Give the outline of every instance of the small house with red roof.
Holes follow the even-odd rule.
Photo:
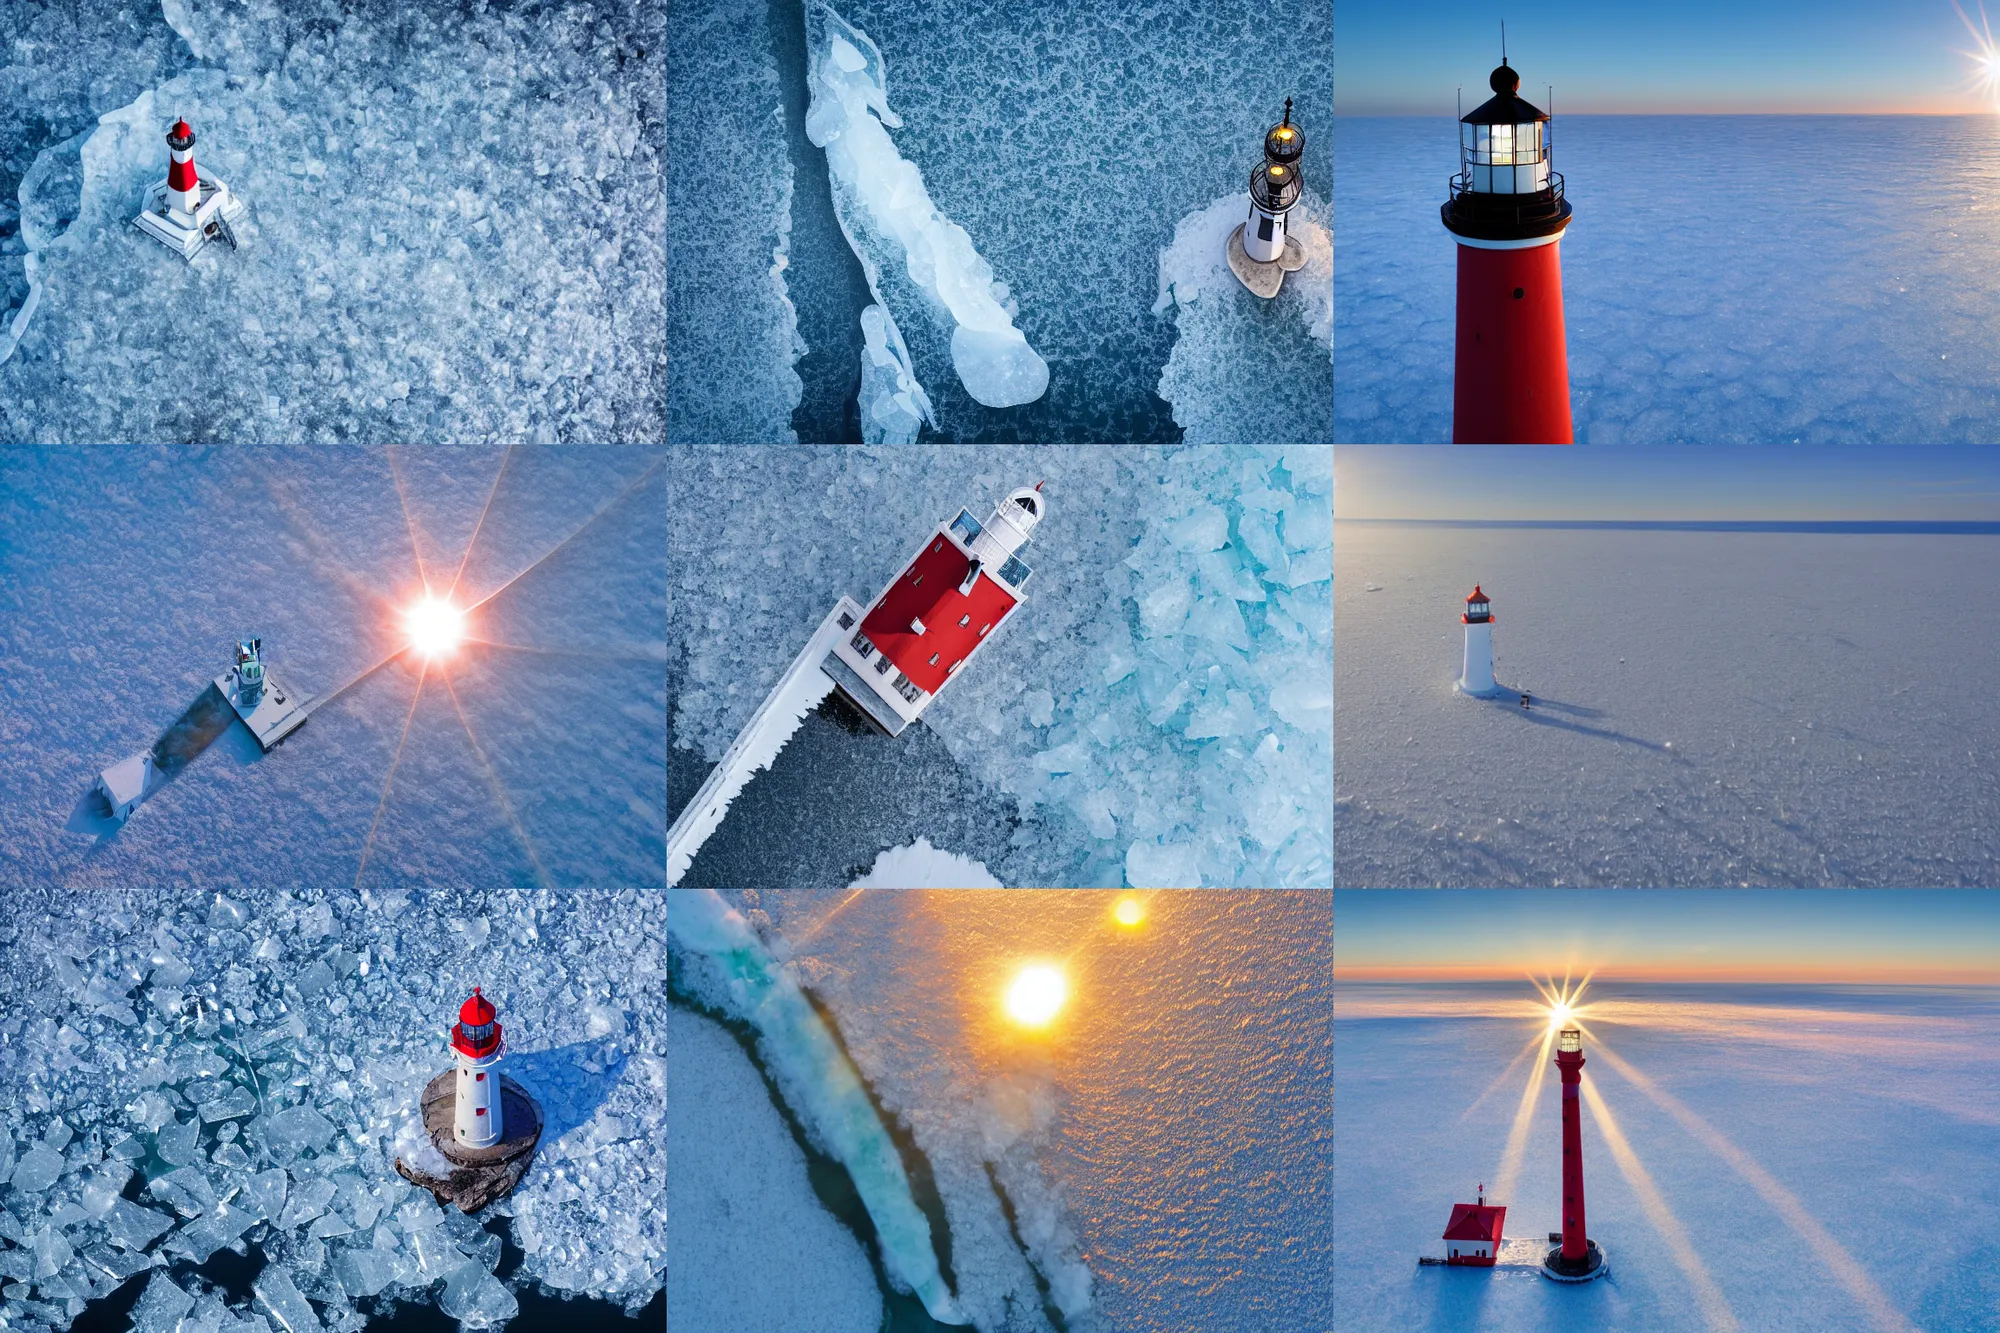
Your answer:
[[[1443,1236],[1447,1246],[1447,1265],[1491,1266],[1495,1264],[1501,1241],[1506,1210],[1504,1206],[1489,1206],[1484,1203],[1482,1186],[1476,1204],[1456,1203]]]

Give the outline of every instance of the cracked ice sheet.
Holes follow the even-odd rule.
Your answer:
[[[961,1303],[983,1331],[1047,1330],[1033,1273],[1040,1272],[1071,1333],[1321,1333],[1331,1295],[1331,997],[1331,893],[1146,894],[1147,924],[1135,933],[1112,924],[1113,893],[942,890],[935,892],[744,892],[731,895],[835,1017],[845,1045],[882,1104],[903,1122],[929,1161],[951,1228]],[[1072,997],[1047,1038],[1029,1038],[1000,1019],[999,998],[1019,960],[1062,957]],[[987,1172],[1013,1203],[1017,1245]]]
[[[270,1221],[259,1308],[282,1317],[322,1301],[330,1328],[358,1329],[349,1282],[417,1301],[442,1276],[445,1311],[477,1328],[513,1300],[489,1275],[500,1240],[405,1182],[390,1167],[391,1148],[427,1079],[449,1064],[442,1034],[475,980],[497,998],[511,1043],[503,1069],[538,1096],[546,1121],[536,1161],[517,1192],[493,1208],[507,1217],[527,1256],[514,1280],[641,1307],[661,1288],[665,1259],[664,1031],[656,994],[664,984],[664,937],[635,893],[577,906],[555,895],[517,891],[376,902],[274,889],[230,897],[154,884],[141,891],[97,891],[43,911],[15,900],[0,935],[16,964],[0,974],[0,1101],[14,1137],[60,1154],[56,1179],[0,1190],[0,1265],[19,1235],[50,1234],[83,1257],[103,1240],[144,1247],[161,1222],[178,1223],[151,1251],[158,1255],[206,1234],[219,1196]],[[60,1280],[96,1295],[117,1281],[44,1243]],[[207,1124],[194,1107],[230,1091],[248,1093],[257,1111]],[[136,1165],[156,1180],[136,1205],[117,1196]],[[305,995],[299,981],[323,964],[327,979]],[[13,1166],[12,1142],[0,1139],[0,1166]],[[163,1201],[200,1215],[180,1222]],[[177,1161],[173,1187],[157,1180]]]
[[[330,5],[184,1],[173,8],[192,45],[230,67],[191,70],[110,114],[82,184],[81,216],[37,255],[38,306],[0,372],[0,434],[30,440],[422,438],[659,439],[663,433],[663,218],[656,133],[659,40],[636,2],[573,7],[528,21],[519,13],[421,10],[378,21]],[[181,112],[197,128],[196,163],[226,179],[250,207],[238,252],[208,250],[190,267],[130,226],[144,187],[165,173],[164,123]],[[161,391],[175,364],[194,368],[187,391]]]
[[[1051,512],[1024,553],[1035,571],[1026,607],[929,708],[924,719],[965,769],[1019,801],[1025,823],[1002,880],[1053,885],[1314,886],[1332,882],[1331,447],[931,448],[703,450],[672,456],[669,490],[708,497],[709,503],[670,508],[668,642],[688,653],[682,692],[673,703],[675,741],[717,759],[839,594],[872,599],[921,535],[965,506],[980,516],[1011,486],[1047,478]],[[760,534],[820,522],[845,531],[863,502],[882,541],[828,543],[774,581]]]

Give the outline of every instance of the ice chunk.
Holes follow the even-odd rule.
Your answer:
[[[291,1162],[307,1151],[318,1152],[324,1150],[335,1135],[335,1126],[311,1104],[303,1104],[261,1117],[251,1125],[279,1161]]]
[[[1128,848],[1125,861],[1127,885],[1137,888],[1197,888],[1203,886],[1198,850],[1190,845],[1137,841]]]
[[[131,1168],[121,1162],[114,1165],[107,1162],[94,1170],[84,1185],[80,1201],[83,1208],[93,1217],[104,1217],[133,1175]]]
[[[887,849],[878,855],[870,871],[850,886],[854,888],[992,888],[1004,887],[983,864],[968,857],[933,847],[927,838],[919,837],[913,845]]]
[[[462,1326],[475,1329],[497,1327],[512,1319],[519,1311],[517,1299],[498,1279],[477,1264],[467,1263],[451,1275],[439,1299],[440,1308],[447,1314],[459,1320]]]
[[[1053,718],[1054,697],[1048,690],[1031,690],[1022,695],[1022,701],[1026,709],[1029,722],[1034,726],[1043,727],[1051,725]]]
[[[59,1273],[74,1257],[74,1250],[60,1230],[51,1226],[42,1228],[33,1238],[32,1246],[35,1262],[34,1273],[37,1278],[47,1278]]]
[[[254,1093],[249,1089],[240,1085],[230,1085],[212,1100],[198,1104],[198,1109],[203,1122],[211,1122],[247,1115],[257,1110],[258,1102]]]
[[[120,1283],[154,1266],[151,1256],[126,1250],[115,1249],[104,1245],[96,1245],[83,1252],[82,1259],[90,1270],[105,1275],[112,1283]]]
[[[142,1250],[175,1223],[173,1217],[155,1210],[146,1208],[121,1198],[113,1202],[105,1218],[107,1233],[113,1242],[130,1250]]]
[[[190,1165],[178,1169],[150,1182],[148,1189],[154,1198],[169,1205],[182,1215],[188,1217],[198,1216],[216,1206],[217,1196],[206,1174],[197,1166]]]
[[[207,921],[213,930],[242,929],[247,921],[247,914],[243,906],[218,892],[212,902]]]
[[[882,304],[871,304],[863,310],[861,318],[865,347],[862,360],[862,383],[859,400],[865,444],[906,444],[916,442],[923,422],[936,423],[930,400],[916,377],[900,331]]]
[[[625,1013],[614,1006],[598,1004],[586,1006],[587,1036],[592,1039],[622,1036],[626,1029]]]
[[[253,1285],[256,1305],[267,1314],[284,1333],[318,1333],[323,1325],[285,1270],[267,1265]]]
[[[15,1167],[12,1178],[13,1189],[25,1194],[36,1194],[47,1190],[60,1176],[64,1167],[64,1160],[61,1154],[42,1143],[38,1143],[25,1152]]]
[[[335,1194],[338,1185],[331,1179],[320,1178],[303,1181],[290,1191],[290,1197],[279,1220],[280,1228],[289,1229],[303,1225],[322,1215]]]
[[[244,1182],[239,1205],[254,1210],[262,1218],[277,1219],[284,1213],[287,1191],[287,1177],[283,1168],[271,1168],[248,1177]]]
[[[194,1298],[181,1288],[163,1271],[155,1270],[131,1313],[131,1333],[175,1333],[181,1320],[194,1305]]]
[[[333,971],[324,959],[318,959],[300,975],[296,984],[301,998],[309,998],[333,983],[335,979]]]
[[[810,105],[805,128],[810,141],[826,150],[837,217],[861,261],[876,303],[885,305],[879,276],[899,261],[949,335],[953,362],[967,393],[986,407],[1009,407],[1036,401],[1047,389],[1049,368],[1014,325],[1005,302],[1011,299],[964,229],[940,214],[916,165],[903,158],[884,127],[901,125],[888,108],[885,65],[875,43],[821,0],[807,0]]]
[[[1248,735],[1262,730],[1262,721],[1248,694],[1239,690],[1227,690],[1222,702],[1211,698],[1195,709],[1184,734],[1191,739]]]
[[[205,1263],[215,1252],[229,1245],[261,1219],[254,1209],[237,1208],[228,1203],[218,1203],[205,1215],[185,1226],[166,1241],[166,1249],[186,1252],[193,1263]]]
[[[184,1166],[194,1161],[199,1154],[200,1125],[198,1120],[176,1121],[159,1130],[155,1143],[155,1152],[163,1161],[176,1166]]]
[[[338,1252],[333,1259],[333,1271],[349,1295],[357,1298],[373,1296],[391,1283],[395,1275],[395,1264],[390,1256],[373,1249],[346,1249]]]

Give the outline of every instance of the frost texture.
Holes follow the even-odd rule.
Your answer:
[[[906,444],[915,442],[924,421],[935,423],[929,399],[913,374],[908,351],[900,332],[883,305],[870,304],[861,315],[866,350],[863,355],[860,403],[862,414],[864,442],[872,444]]]
[[[1227,265],[1227,236],[1248,214],[1247,194],[1232,194],[1179,221],[1172,242],[1159,255],[1159,290],[1153,312],[1170,313],[1180,333],[1159,381],[1159,395],[1170,401],[1188,442],[1224,443],[1256,439],[1332,440],[1332,366],[1333,254],[1330,206],[1310,190],[1288,214],[1288,228],[1306,250],[1306,266],[1287,275],[1277,297],[1267,302],[1244,289]]]
[[[700,960],[709,977],[700,991],[708,1002],[754,1025],[762,1037],[767,1060],[793,1106],[825,1150],[845,1164],[877,1233],[885,1267],[897,1288],[915,1293],[936,1320],[957,1325],[964,1322],[939,1269],[928,1221],[916,1203],[895,1146],[855,1072],[794,978],[763,945],[744,918],[711,890],[689,890],[670,894],[667,902],[667,927],[677,945]]]
[[[929,298],[931,313],[949,328],[952,358],[963,386],[975,401],[992,408],[1017,406],[1039,399],[1048,387],[1049,368],[1011,321],[1015,310],[1005,284],[996,281],[991,265],[976,251],[966,230],[937,211],[917,166],[901,156],[884,126],[901,127],[902,121],[888,108],[884,59],[872,40],[821,0],[807,0],[810,102],[805,131],[814,144],[826,149],[839,221],[863,264],[878,305],[884,304],[879,276],[900,258],[910,280]]]
[[[153,84],[106,79],[123,97],[91,107],[109,118],[82,148],[84,213],[31,251],[37,303],[30,319],[0,317],[0,346],[20,335],[0,369],[0,437],[37,441],[414,439],[657,440],[664,434],[664,274],[658,9],[621,0],[555,10],[432,7],[374,19],[334,0],[177,0],[169,16],[139,13],[64,64],[141,69],[131,53],[162,41],[216,62]],[[190,266],[131,227],[142,189],[166,171],[165,123],[177,113],[196,125],[196,162],[224,177],[249,206],[238,251],[209,249]],[[174,363],[198,369],[186,391],[161,391]],[[30,97],[59,98],[60,88],[33,85]]]
[[[668,257],[673,277],[667,297],[669,439],[677,443],[765,443],[793,441],[792,413],[803,397],[803,384],[793,367],[805,350],[785,276],[789,263],[793,175],[785,144],[778,67],[764,34],[768,6],[758,0],[675,0],[668,63],[675,94],[667,111],[671,159],[684,167],[670,177]]]
[[[276,888],[246,892],[241,904],[161,883],[131,892],[94,890],[72,917],[14,911],[0,938],[14,964],[0,973],[0,1120],[12,1127],[0,1159],[15,1170],[0,1194],[0,1273],[33,1280],[0,1291],[0,1317],[11,1327],[68,1326],[85,1304],[156,1264],[202,1261],[241,1238],[266,1258],[251,1303],[226,1310],[154,1272],[134,1314],[136,1329],[268,1327],[300,1333],[361,1327],[356,1301],[370,1295],[438,1304],[467,1328],[497,1327],[518,1308],[514,1293],[492,1275],[502,1238],[403,1181],[390,1166],[397,1131],[413,1117],[424,1082],[449,1064],[442,1033],[475,980],[497,997],[510,1028],[505,1069],[540,1099],[547,1123],[535,1164],[519,1189],[487,1216],[507,1217],[526,1257],[512,1281],[600,1297],[636,1310],[660,1290],[665,1262],[664,1038],[656,1005],[665,970],[664,930],[636,893],[616,894],[579,912],[565,896],[521,891],[366,902]],[[323,965],[331,976],[307,997],[298,980]],[[196,1109],[239,1106],[242,1115],[216,1120]],[[31,1146],[12,1164],[13,1135]]]
[[[1016,838],[1022,863],[993,867],[1007,882],[1122,886],[1129,877],[1188,885],[1308,886],[1332,882],[1331,467],[1330,446],[1046,450],[1009,446],[981,450],[700,451],[671,461],[669,490],[707,499],[670,513],[668,643],[688,653],[681,692],[674,702],[676,741],[717,759],[842,592],[866,602],[894,575],[912,543],[963,506],[979,514],[1010,487],[1046,477],[1051,508],[1026,554],[1035,571],[1026,606],[932,704],[924,720],[968,771],[1018,799],[1026,825]],[[847,532],[857,502],[866,502],[875,538],[821,544],[783,580],[771,579],[763,534],[817,524]]]

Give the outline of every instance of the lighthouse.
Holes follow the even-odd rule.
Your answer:
[[[1580,1084],[1583,1059],[1580,1032],[1574,1025],[1567,1025],[1558,1033],[1556,1062],[1562,1086],[1562,1226],[1560,1246],[1552,1248],[1544,1261],[1543,1274],[1557,1281],[1580,1282],[1600,1277],[1606,1271],[1607,1261],[1597,1244],[1587,1238],[1580,1126]]]
[[[1274,298],[1280,290],[1285,273],[1304,267],[1305,248],[1287,233],[1287,216],[1304,191],[1300,162],[1306,139],[1302,128],[1291,121],[1292,99],[1286,98],[1282,122],[1270,128],[1265,135],[1263,160],[1252,169],[1249,186],[1250,207],[1247,221],[1234,229],[1227,240],[1227,256],[1233,273],[1245,287],[1264,300]]]
[[[1573,439],[1558,247],[1572,214],[1561,175],[1550,170],[1550,116],[1518,96],[1520,77],[1507,63],[1503,62],[1489,77],[1494,96],[1460,119],[1460,172],[1450,182],[1450,197],[1441,207],[1443,224],[1457,242],[1457,296],[1453,434],[1454,443],[1571,443]]]
[[[459,1021],[451,1030],[450,1045],[456,1056],[456,1098],[453,1130],[455,1143],[463,1148],[476,1149],[491,1147],[502,1139],[503,1109],[498,1077],[491,1077],[504,1049],[503,1032],[493,1005],[484,999],[477,986],[460,1008]]]
[[[966,509],[933,531],[865,611],[846,597],[836,609],[838,630],[844,633],[820,663],[837,689],[881,730],[894,737],[920,716],[944,687],[1027,599],[1025,587],[1033,570],[1017,554],[1047,512],[1040,484],[1011,490],[981,523]]]
[[[1493,676],[1491,636],[1492,618],[1489,600],[1478,585],[1466,599],[1465,610],[1461,618],[1464,629],[1464,649],[1462,674],[1455,687],[1460,693],[1476,697],[1489,697],[1499,692]]]
[[[233,250],[238,246],[233,225],[244,217],[248,210],[220,177],[199,172],[194,159],[195,132],[184,118],[177,119],[167,132],[169,159],[167,176],[149,187],[134,225],[190,262],[208,241],[224,242]]]
[[[1447,1243],[1446,1265],[1488,1267],[1495,1265],[1502,1240],[1506,1207],[1484,1204],[1483,1183],[1474,1204],[1455,1203],[1442,1239]]]

